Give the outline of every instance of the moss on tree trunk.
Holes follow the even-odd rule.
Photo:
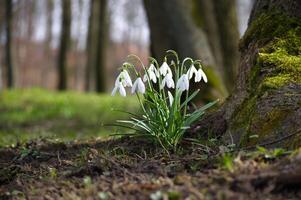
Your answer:
[[[282,1],[270,1],[258,0],[254,7],[248,29],[240,43],[241,58],[238,79],[235,90],[220,109],[216,112],[208,115],[204,120],[194,127],[193,132],[198,132],[203,134],[209,131],[215,135],[222,136],[224,140],[235,143],[240,146],[250,146],[263,144],[271,146],[285,147],[292,148],[299,147],[301,143],[301,31],[301,2],[296,0]]]

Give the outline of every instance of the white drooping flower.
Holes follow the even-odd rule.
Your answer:
[[[157,69],[154,65],[155,64],[151,64],[148,70],[153,71],[157,77],[159,77],[159,73]]]
[[[132,81],[128,72],[126,72],[128,71],[124,69],[120,74],[118,78],[121,79],[122,82],[124,87],[128,87],[126,86],[132,87]]]
[[[197,70],[193,64],[192,64],[190,68],[189,68],[187,72],[189,80],[193,77],[193,75],[194,73],[196,77],[197,71]]]
[[[115,86],[113,90],[111,95],[114,96],[116,94],[117,90],[119,91],[120,95],[125,97],[126,95],[126,91],[122,82],[122,81],[119,80],[121,79],[116,79],[115,84]]]
[[[203,77],[204,82],[207,83],[208,81],[207,77],[203,70],[201,68],[199,69],[198,70],[195,76],[195,82],[200,82],[202,79]]]
[[[176,86],[177,89],[183,92],[184,91],[189,89],[189,81],[188,76],[187,74],[183,74],[179,79]]]
[[[168,91],[168,95],[170,106],[172,106],[174,99],[170,91]]]
[[[145,86],[141,78],[139,76],[134,83],[131,91],[132,93],[132,94],[136,92],[139,92],[143,94],[145,93]]]
[[[155,83],[157,82],[157,77],[159,77],[159,73],[155,66],[152,63],[149,68],[148,68],[146,73],[143,78],[144,83],[145,82],[149,79]]]
[[[172,73],[171,69],[170,68],[166,62],[164,62],[159,69],[160,74],[164,76],[166,76],[166,74],[171,73]]]
[[[163,79],[161,84],[160,89],[163,89],[165,86],[166,84],[167,88],[174,88],[175,86],[174,79],[173,81],[172,73],[167,73],[165,77]]]

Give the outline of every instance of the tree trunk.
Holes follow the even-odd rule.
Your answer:
[[[192,128],[191,133],[196,134],[197,131],[201,135],[207,132],[217,136],[222,136],[224,140],[232,142],[239,146],[246,146],[261,145],[286,147],[290,148],[299,147],[301,143],[301,78],[301,10],[301,1],[297,0],[275,0],[271,1],[263,0],[257,0],[253,8],[249,23],[249,27],[240,42],[240,49],[241,55],[238,78],[234,92],[225,102],[221,108],[217,111],[208,115],[194,127]]]
[[[236,11],[236,4],[237,6],[236,0],[214,0],[215,16],[218,27],[219,41],[220,41],[221,51],[223,59],[222,58],[223,63],[224,81],[229,92],[231,92],[234,86],[237,73],[238,63],[239,59],[238,44],[239,38],[238,23],[238,19]]]
[[[193,20],[191,13],[191,6],[190,1],[174,0],[167,1],[155,0],[144,0],[144,5],[146,12],[150,29],[151,48],[152,56],[162,62],[167,50],[171,49],[176,51],[181,59],[185,57],[191,57],[195,59],[201,59],[206,67],[205,70],[209,76],[208,77],[212,85],[206,88],[207,91],[200,92],[207,95],[204,100],[215,98],[218,96],[222,98],[228,94],[221,83],[221,77],[213,67],[215,67],[216,63],[212,54],[209,43],[203,30],[197,27]],[[215,91],[211,90],[215,87]]]
[[[53,58],[52,49],[51,45],[53,37],[52,33],[53,19],[54,1],[55,0],[47,0],[46,5],[46,29],[45,48],[44,50],[46,61],[45,65],[41,66],[42,67],[41,72],[41,77],[43,77],[41,84],[42,85],[45,87],[49,86],[48,85],[48,81],[44,79],[46,78],[49,71],[49,69],[53,64]]]
[[[92,89],[91,86],[91,81],[93,66],[94,61],[93,60],[94,56],[93,55],[95,51],[92,44],[93,44],[91,41],[95,31],[91,28],[95,27],[93,25],[92,27],[94,15],[94,9],[97,7],[93,5],[96,3],[92,0],[91,0],[89,4],[90,8],[89,14],[88,25],[88,30],[86,44],[86,51],[87,57],[85,73],[85,89],[86,91],[90,91]]]
[[[224,82],[228,91],[232,90],[234,86],[234,82],[238,65],[238,43],[239,37],[237,17],[236,8],[236,0],[215,0],[211,1],[205,0],[193,0],[193,16],[195,21],[199,28],[204,30],[208,39],[215,61],[217,70],[221,73]]]
[[[46,18],[47,16],[46,23],[46,45],[45,43],[46,52],[50,53],[52,38],[52,30],[53,20],[52,13],[53,15],[54,4],[53,0],[47,0],[46,5]]]
[[[59,90],[63,90],[67,89],[67,55],[70,42],[71,32],[71,1],[69,0],[62,0],[62,8],[63,12],[62,17],[61,32],[60,45],[58,59],[58,88]]]
[[[107,13],[107,0],[91,0],[91,7],[89,21],[89,26],[87,42],[87,64],[86,71],[87,69],[86,76],[86,89],[91,91],[92,87],[92,80],[95,79],[95,88],[97,92],[105,92],[106,88],[106,69],[105,65],[106,61],[105,56],[107,40],[108,23],[107,22],[108,18]],[[91,75],[95,75],[94,77]]]
[[[193,7],[192,14],[195,22],[198,27],[205,32],[208,39],[209,45],[215,60],[216,67],[223,77],[225,76],[223,72],[224,71],[223,60],[223,56],[221,50],[221,45],[219,35],[219,31],[217,22],[215,17],[214,2],[215,1],[201,0],[193,0]]]
[[[5,25],[6,39],[5,48],[6,56],[5,58],[7,78],[7,86],[8,88],[12,88],[14,85],[13,69],[12,56],[12,38],[11,40],[12,32],[12,20],[13,16],[12,12],[13,8],[13,2],[10,0],[6,0],[6,21]]]
[[[95,69],[96,75],[95,79],[96,81],[96,91],[99,92],[105,92],[106,90],[106,63],[105,56],[107,39],[108,23],[107,4],[107,0],[101,0],[100,3],[100,14],[98,19],[99,21],[98,41],[97,46],[97,53],[98,59],[97,57]]]

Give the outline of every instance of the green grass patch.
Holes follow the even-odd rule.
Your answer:
[[[116,128],[102,126],[113,122],[118,119],[127,119],[129,115],[111,110],[114,109],[136,112],[138,111],[138,105],[134,97],[129,97],[125,98],[119,97],[113,97],[109,95],[87,94],[75,92],[53,92],[40,89],[27,89],[25,90],[8,90],[0,92],[0,146],[13,144],[35,138],[40,137],[52,137],[64,140],[87,139],[92,137],[105,136],[110,134],[114,134],[117,130]]]

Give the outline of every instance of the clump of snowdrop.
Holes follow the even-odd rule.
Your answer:
[[[209,107],[213,106],[217,101],[208,104],[191,112],[187,110],[189,102],[198,94],[199,90],[190,91],[190,83],[199,84],[203,80],[204,84],[208,82],[207,77],[202,68],[200,61],[189,58],[185,58],[181,63],[176,52],[169,50],[161,66],[155,59],[150,58],[150,67],[145,67],[138,57],[133,55],[132,56],[138,59],[142,64],[140,71],[132,64],[128,63],[124,63],[121,71],[116,80],[112,95],[115,95],[118,91],[121,96],[126,96],[126,87],[131,88],[131,93],[136,94],[143,113],[142,117],[132,114],[131,120],[118,120],[116,125],[120,125],[135,130],[134,135],[145,135],[152,139],[163,147],[167,152],[170,150],[177,150],[178,145],[189,126],[201,117]],[[173,58],[169,65],[167,61],[168,55]],[[135,81],[132,84],[132,77]],[[130,74],[136,74],[131,77]]]

